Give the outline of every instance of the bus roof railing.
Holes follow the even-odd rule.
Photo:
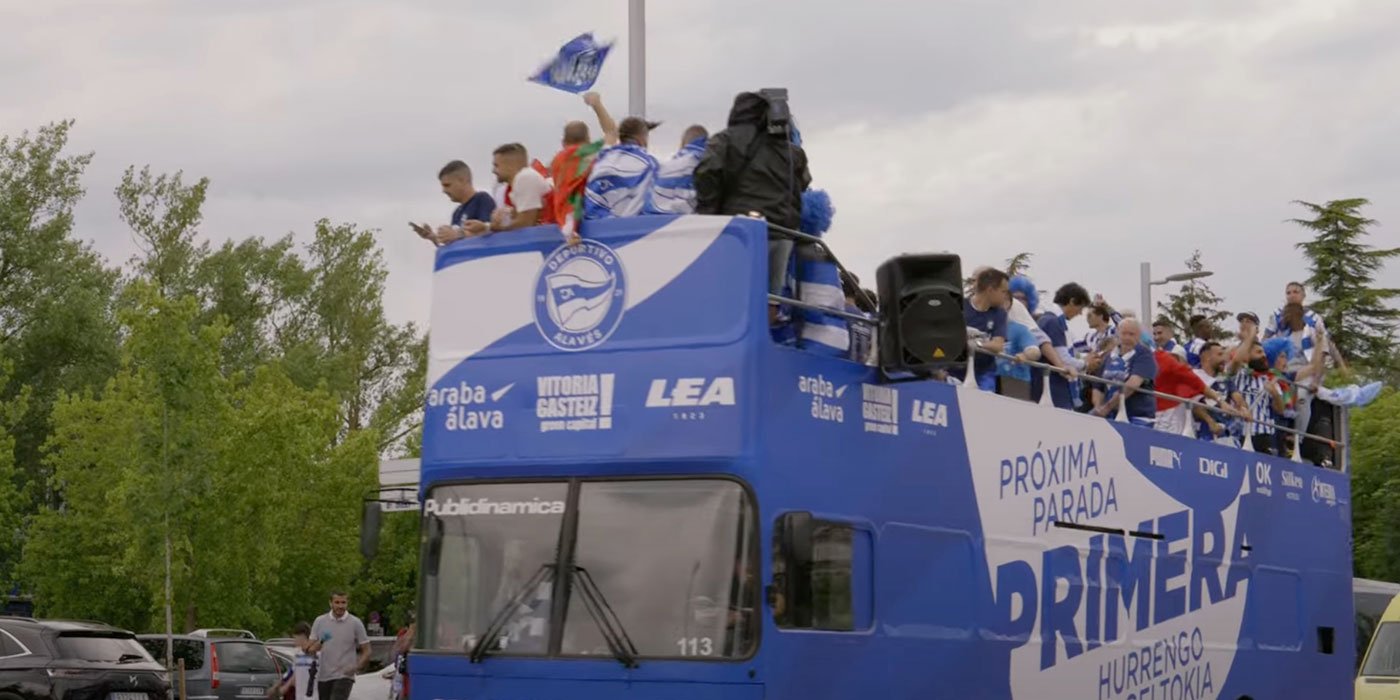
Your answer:
[[[881,322],[880,315],[870,316],[771,293],[767,296],[769,304],[781,304],[829,315],[878,328]],[[1301,462],[1302,441],[1309,439],[1328,445],[1337,452],[1338,462],[1344,462],[1347,444],[1345,440],[1319,435],[1268,421],[1258,421],[1245,417],[1248,422],[1266,425],[1278,431],[1290,434],[1302,439],[1295,440],[1292,457],[1294,461]],[[766,221],[769,233],[819,247],[844,276],[851,274],[841,263],[828,243],[822,238],[784,227]],[[1002,353],[995,353],[978,346],[969,339],[969,348],[973,353],[987,355],[1068,377],[1069,371],[1046,363],[1026,360]],[[1234,412],[1193,399],[1184,398],[1138,387],[1135,391],[1173,402],[1201,408],[1219,415],[1240,417]],[[1089,374],[1075,372],[1075,378],[1093,383],[1124,388],[1127,384]],[[879,308],[875,300],[870,298],[864,289],[857,287],[857,291],[871,307]],[[1049,374],[1043,377],[1043,396],[1049,400]],[[1126,405],[1120,401],[1117,420],[1126,420]],[[1253,451],[1251,440],[1243,440],[1243,450]],[[966,379],[970,378],[974,362],[969,361]],[[1194,428],[1194,421],[1187,420],[1188,430]]]
[[[1291,457],[1295,462],[1301,462],[1301,444],[1305,438],[1326,444],[1337,451],[1338,462],[1343,462],[1347,444],[1345,440],[1316,434],[1266,421],[1257,421],[1246,418],[1248,422],[1266,425],[1278,431],[1292,434],[1303,439],[1296,440]],[[1010,361],[1019,364],[1068,377],[1070,373],[1061,368],[1041,362],[1025,360],[1003,353],[996,353],[971,343],[968,347],[976,353]],[[1193,399],[1189,399],[1139,387],[1134,389],[1135,393],[1143,393],[1176,403],[1202,408],[1216,414],[1239,417],[1236,413]],[[1076,373],[1076,379],[1126,389],[1126,383],[1082,373]],[[1126,421],[1126,405],[1120,400],[1116,420]],[[1042,380],[1045,384],[1042,389],[1043,400],[1049,400],[1048,373]],[[1253,451],[1250,441],[1244,439],[1242,449]],[[968,362],[969,379],[974,362]],[[1193,421],[1188,421],[1188,430],[1192,425]]]
[[[847,275],[854,277],[839,260],[830,245],[822,238],[791,229],[770,222],[766,222],[770,235],[775,234],[782,237],[792,239],[796,243],[803,243],[818,246],[841,273],[843,282]],[[781,304],[832,315],[851,321],[874,326],[879,326],[879,319],[860,314],[809,303],[797,299],[770,293],[768,297],[769,304]],[[866,290],[857,286],[857,293],[870,308],[878,308],[876,300],[870,297]]]

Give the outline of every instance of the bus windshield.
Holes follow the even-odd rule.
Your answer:
[[[425,517],[441,519],[441,528],[427,527],[437,567],[425,567],[423,635],[429,649],[469,651],[498,615],[504,618],[492,655],[611,656],[606,634],[589,611],[578,577],[588,576],[642,658],[747,656],[756,642],[758,584],[755,521],[752,504],[745,490],[733,481],[709,479],[582,481],[572,489],[564,482],[498,483],[435,487],[425,506]],[[551,635],[555,571],[562,572],[568,592],[562,633]],[[571,563],[558,559],[572,550]],[[576,527],[564,527],[577,515]]]
[[[1400,622],[1383,622],[1378,629],[1373,641],[1363,669],[1360,675],[1365,676],[1387,676],[1391,677],[1400,676]]]

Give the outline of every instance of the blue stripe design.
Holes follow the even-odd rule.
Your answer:
[[[835,263],[827,260],[798,260],[798,272],[800,299],[808,303],[836,309],[844,309],[845,301],[839,276],[839,271]],[[845,319],[821,312],[804,309],[801,311],[802,321],[801,338],[804,349],[833,356],[847,357],[850,350],[850,338]]]
[[[639,215],[642,211],[657,174],[658,166],[657,160],[637,144],[625,143],[604,149],[596,158],[585,189],[585,219],[592,220],[616,217],[629,217]]]
[[[696,197],[693,180],[694,172],[704,154],[707,139],[702,137],[687,144],[671,159],[659,164],[653,188],[648,196],[644,212],[650,214],[685,214],[694,212]]]

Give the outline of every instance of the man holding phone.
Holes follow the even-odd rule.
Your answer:
[[[330,601],[331,610],[317,618],[312,625],[310,651],[319,653],[317,692],[320,700],[348,700],[357,672],[368,662],[370,655],[369,639],[363,623],[355,616],[348,612],[348,597],[346,593],[338,591],[332,593]]]
[[[453,160],[440,170],[439,180],[443,193],[453,202],[457,204],[449,224],[438,227],[435,232],[428,224],[409,223],[414,231],[421,237],[440,246],[460,239],[472,233],[472,229],[490,220],[496,205],[491,195],[474,189],[471,168],[461,160]],[[476,222],[475,226],[468,222]]]

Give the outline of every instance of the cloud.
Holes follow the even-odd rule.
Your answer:
[[[1400,52],[1385,30],[1400,21],[1400,7],[1383,0],[1258,0],[1141,4],[1070,0],[1049,5],[1003,1],[836,3],[718,1],[707,3],[648,3],[648,113],[667,122],[652,142],[664,151],[690,122],[721,128],[735,92],[766,86],[788,86],[820,186],[830,191],[838,211],[830,239],[864,278],[888,255],[936,249],[958,251],[968,268],[1028,250],[1037,253],[1032,270],[1042,288],[1075,279],[1125,306],[1136,306],[1139,261],[1166,275],[1199,247],[1216,275],[1210,282],[1233,309],[1277,306],[1284,281],[1305,276],[1290,200],[1369,196],[1381,222],[1400,222],[1400,203],[1386,200],[1400,172],[1400,107],[1386,89],[1400,73]],[[213,179],[203,230],[214,240],[309,231],[320,216],[377,228],[391,271],[387,304],[395,319],[425,321],[431,251],[406,229],[407,220],[443,222],[450,211],[433,178],[444,161],[465,158],[485,185],[493,146],[519,140],[542,158],[553,152],[563,120],[589,117],[580,100],[523,80],[564,40],[586,29],[620,41],[599,85],[615,115],[626,113],[626,3],[307,0],[300,2],[59,2],[7,4],[0,17],[12,40],[0,47],[0,132],[13,133],[56,119],[75,117],[74,150],[95,150],[79,232],[118,262],[135,252],[110,195],[124,167],[139,164]],[[1381,282],[1400,287],[1400,270],[1390,267]],[[1382,226],[1374,242],[1396,239]]]

